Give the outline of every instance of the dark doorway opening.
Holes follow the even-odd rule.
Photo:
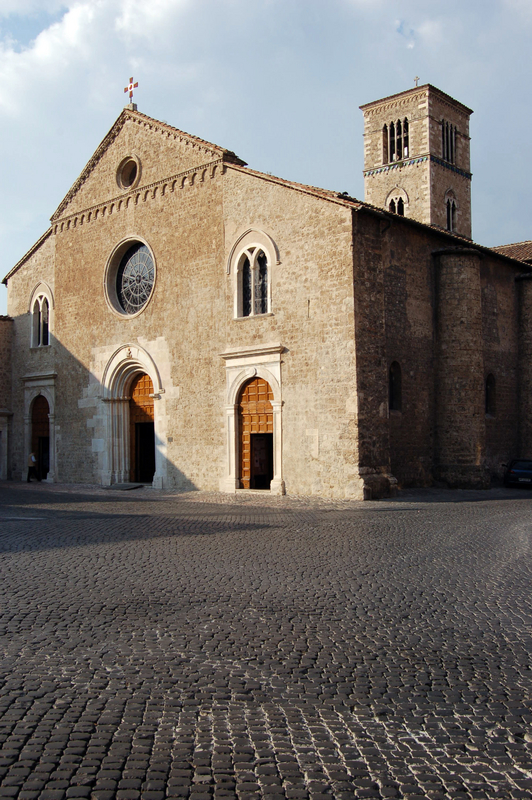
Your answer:
[[[269,433],[261,433],[259,434],[251,434],[251,469],[250,488],[269,490],[271,482],[273,478],[273,434]]]
[[[137,422],[135,425],[135,480],[140,483],[152,483],[155,471],[155,447],[154,422]]]
[[[46,479],[50,466],[49,437],[38,437],[38,462],[41,479]]]
[[[32,425],[31,430],[31,452],[35,453],[37,460],[37,472],[40,479],[45,480],[49,471],[50,465],[49,428],[49,403],[43,395],[38,395],[33,402],[31,420]]]

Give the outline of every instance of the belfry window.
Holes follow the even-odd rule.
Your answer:
[[[40,294],[35,300],[32,309],[32,347],[48,346],[50,342],[49,336],[50,310],[49,302],[46,296]]]
[[[389,410],[394,411],[402,411],[402,381],[401,368],[398,362],[394,361],[391,365],[389,371]]]
[[[405,116],[404,120],[399,119],[391,122],[383,126],[383,162],[384,164],[408,158],[409,152],[409,125],[408,120]]]
[[[452,164],[455,164],[456,148],[456,126],[442,119],[441,123],[442,143],[442,158],[446,161]]]
[[[238,316],[245,317],[265,314],[270,311],[270,301],[269,268],[267,255],[262,249],[252,247],[245,250],[240,258],[238,268]]]
[[[405,216],[405,211],[408,201],[406,194],[403,190],[398,187],[391,192],[387,199],[387,206],[389,211],[400,216]]]

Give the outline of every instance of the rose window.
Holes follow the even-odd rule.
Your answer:
[[[116,276],[116,289],[118,301],[125,314],[135,314],[141,310],[149,300],[154,284],[155,271],[152,257],[147,246],[139,243],[127,250],[120,263]]]

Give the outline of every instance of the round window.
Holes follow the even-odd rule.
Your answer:
[[[148,248],[143,244],[136,244],[127,251],[121,261],[117,271],[116,282],[117,297],[120,305],[126,314],[135,314],[145,306],[151,294],[154,283],[154,264]]]
[[[120,188],[125,189],[129,189],[133,187],[137,184],[140,177],[140,161],[135,157],[129,156],[120,163],[117,172],[117,183]]]
[[[156,270],[153,256],[148,246],[143,242],[129,240],[120,244],[110,257],[106,271],[105,282],[105,292],[107,301],[114,311],[122,315],[134,316],[141,312],[149,301],[153,292],[155,282]]]

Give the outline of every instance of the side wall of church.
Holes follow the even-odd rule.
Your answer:
[[[510,263],[483,253],[480,259],[479,283],[470,287],[468,301],[475,310],[480,348],[475,349],[475,365],[466,352],[467,342],[442,364],[438,363],[439,335],[448,335],[440,326],[459,333],[464,323],[453,297],[438,297],[438,261],[433,255],[446,247],[449,239],[432,231],[405,224],[399,219],[368,223],[366,214],[360,214],[361,222],[355,229],[355,304],[358,388],[360,397],[359,422],[361,433],[361,467],[386,463],[385,449],[388,445],[390,470],[402,486],[431,484],[434,479],[435,458],[438,445],[435,431],[446,422],[436,415],[446,381],[452,396],[463,391],[458,404],[465,421],[457,447],[463,452],[474,453],[466,462],[474,466],[479,455],[480,467],[501,478],[503,464],[519,454],[517,407],[518,399],[518,291],[514,280],[520,270]],[[401,409],[389,409],[388,394],[389,369],[394,362],[400,365],[402,381]],[[489,374],[494,375],[496,387],[496,409],[494,414],[485,414],[485,383]],[[444,302],[448,320],[438,322],[438,302]],[[477,389],[474,397],[466,388],[473,381]],[[356,291],[358,270],[360,291]],[[461,284],[462,295],[466,284]]]
[[[30,375],[48,374],[55,370],[56,356],[59,348],[52,329],[49,347],[32,347],[30,302],[33,293],[41,283],[45,283],[54,294],[55,286],[55,242],[53,236],[48,236],[18,270],[8,283],[8,313],[13,319],[13,352],[12,359],[14,380],[12,390],[13,404],[11,460],[11,473],[14,479],[20,479],[26,468],[25,435],[24,426],[25,400],[23,379]]]
[[[281,357],[283,474],[287,493],[338,497],[357,496],[361,491],[358,463],[356,370],[353,301],[353,270],[351,212],[348,208],[287,187],[280,182],[229,168],[224,183],[224,220],[226,235],[226,257],[237,238],[249,228],[261,229],[272,238],[278,249],[280,262],[272,268],[272,315],[263,317],[235,319],[233,313],[233,275],[226,278],[226,340],[228,349],[278,342],[285,348]]]
[[[512,458],[523,456],[519,434],[518,406],[521,386],[518,367],[520,354],[519,331],[519,285],[514,281],[520,270],[498,259],[485,256],[481,259],[480,270],[482,301],[482,332],[484,351],[484,386],[490,373],[495,381],[494,413],[485,413],[486,435],[486,465],[491,476],[502,477],[504,470],[502,465]]]

